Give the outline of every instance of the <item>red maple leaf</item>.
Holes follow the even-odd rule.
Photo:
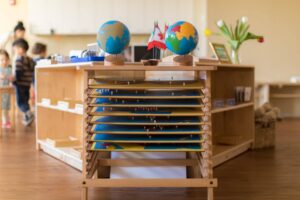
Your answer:
[[[161,41],[162,40],[164,39],[164,34],[160,33],[158,35]]]
[[[172,28],[171,31],[174,32],[180,32],[180,26],[176,26]]]

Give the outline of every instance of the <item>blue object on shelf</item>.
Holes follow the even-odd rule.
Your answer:
[[[72,63],[87,62],[95,62],[104,61],[104,58],[106,57],[100,56],[92,56],[90,57],[85,57],[81,58],[77,57],[71,57],[71,61]]]

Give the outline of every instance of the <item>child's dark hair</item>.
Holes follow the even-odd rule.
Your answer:
[[[45,53],[47,50],[47,46],[45,44],[37,42],[37,44],[36,42],[32,48],[32,54],[39,55],[37,54]]]
[[[18,21],[17,25],[14,27],[14,32],[16,32],[18,30],[25,31],[26,30],[24,26],[22,21]]]
[[[13,42],[13,47],[15,47],[16,46],[21,48],[25,50],[25,52],[27,52],[29,48],[29,44],[28,43],[25,39],[21,38],[16,40]]]
[[[6,56],[7,59],[9,59],[9,55],[7,51],[3,49],[0,49],[0,55],[2,55]]]

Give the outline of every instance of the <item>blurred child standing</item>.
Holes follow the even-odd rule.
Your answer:
[[[2,87],[9,86],[11,83],[13,79],[12,70],[10,66],[9,65],[9,55],[7,52],[7,51],[1,49],[0,52],[0,87]],[[11,128],[11,123],[9,115],[9,111],[11,106],[10,96],[11,95],[7,93],[3,93],[1,99],[2,97],[2,127],[5,128]]]
[[[47,53],[47,48],[46,44],[45,44],[38,42],[37,43],[36,42],[32,48],[32,52],[33,58],[36,64],[39,60],[46,59]],[[33,79],[33,83],[34,85],[34,81]]]
[[[19,108],[24,114],[23,125],[28,126],[33,122],[34,118],[34,116],[30,109],[29,101],[30,95],[30,87],[33,81],[34,75],[35,64],[34,60],[27,55],[27,52],[29,48],[29,46],[26,40],[22,39],[19,39],[15,41],[14,40],[13,47],[16,57],[15,64],[15,79],[14,83],[16,90],[17,103]]]
[[[45,44],[38,42],[37,43],[36,42],[32,48],[32,52],[33,58],[36,64],[39,60],[46,59],[47,53],[47,48],[46,44]],[[30,100],[33,110],[35,107],[35,91],[34,87],[33,88],[32,86],[30,93]],[[35,80],[35,76],[33,79],[33,86],[34,86]]]
[[[38,61],[42,59],[45,59],[47,55],[47,48],[46,44],[45,44],[38,42],[37,43],[36,42],[32,48],[32,51],[33,57],[35,61]]]

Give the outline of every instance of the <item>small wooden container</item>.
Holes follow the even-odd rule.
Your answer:
[[[159,60],[157,59],[150,59],[148,60],[141,60],[141,62],[142,62],[144,66],[157,66],[159,62]]]

